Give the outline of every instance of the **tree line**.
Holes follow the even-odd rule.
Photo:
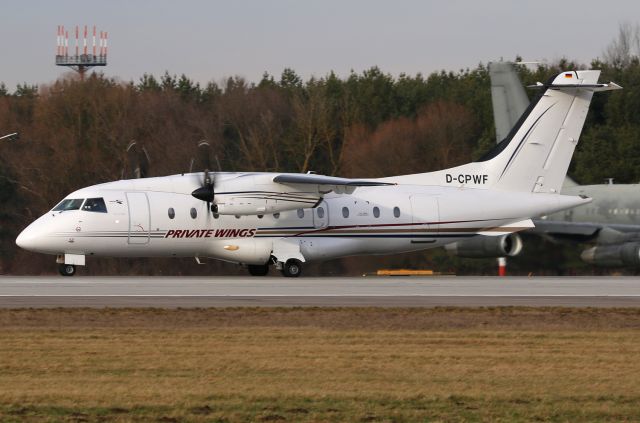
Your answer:
[[[70,192],[84,186],[131,176],[133,156],[126,151],[133,139],[150,158],[145,176],[159,176],[198,170],[198,142],[205,139],[211,146],[215,170],[308,172],[355,177],[377,177],[436,170],[477,159],[495,143],[488,70],[483,63],[474,68],[451,72],[393,76],[376,67],[342,77],[334,73],[305,80],[292,69],[286,69],[278,76],[265,73],[260,81],[253,84],[238,76],[200,86],[185,75],[145,75],[136,82],[122,82],[95,72],[82,81],[70,73],[51,84],[38,86],[20,85],[13,93],[0,83],[0,133],[20,131],[20,141],[0,143],[0,273],[47,273],[55,271],[52,258],[20,251],[13,242],[19,231]],[[625,88],[622,92],[595,97],[569,173],[581,183],[600,183],[611,176],[620,184],[640,181],[640,114],[640,62],[631,49],[626,60],[595,60],[588,66],[566,60],[534,67],[517,66],[522,80],[527,86],[545,80],[561,70],[591,68],[602,69],[601,80],[613,80]],[[353,272],[378,266],[417,266],[473,273],[494,272],[493,260],[458,260],[437,251],[378,259],[349,259],[316,266],[318,273]],[[206,274],[234,270],[227,265],[193,266],[190,260],[95,260],[91,262],[87,272],[100,273]],[[576,260],[572,252],[555,246],[568,258],[560,265],[544,264],[538,259],[545,245],[531,246],[536,256],[526,254],[514,260],[516,272],[528,272],[529,267],[543,273],[593,271]]]

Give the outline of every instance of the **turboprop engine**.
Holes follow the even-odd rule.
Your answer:
[[[192,192],[192,196],[208,203],[212,212],[223,215],[258,215],[276,213],[304,208],[312,208],[319,204],[326,193],[333,192],[351,194],[357,186],[331,185],[331,179],[327,178],[328,184],[298,183],[284,183],[275,181],[273,175],[261,174],[226,174],[210,173],[205,171],[203,185]],[[389,185],[384,182],[375,185]]]
[[[215,213],[223,215],[259,215],[271,213],[276,213],[303,208],[312,208],[322,200],[321,196],[306,192],[293,192],[282,189],[278,190],[280,187],[274,186],[270,192],[241,193],[226,195],[216,195],[216,200],[210,209]]]
[[[634,242],[609,245],[598,245],[589,249],[585,250],[581,253],[581,259],[588,263],[601,266],[631,266],[636,267],[640,266],[640,243]]]
[[[510,256],[516,256],[521,252],[523,245],[521,238],[517,233],[498,236],[476,236],[476,237],[446,245],[444,248],[451,254],[459,257],[470,258],[490,258]]]

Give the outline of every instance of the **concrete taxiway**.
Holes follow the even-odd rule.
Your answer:
[[[308,306],[331,307],[354,306],[410,307],[465,306],[556,306],[579,307],[640,307],[640,277],[505,277],[334,277],[328,278],[220,277],[10,277],[0,277],[0,308],[51,307],[150,307],[173,308],[259,306]]]

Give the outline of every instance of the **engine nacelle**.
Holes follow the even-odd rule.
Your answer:
[[[271,180],[273,176],[260,174],[252,175],[245,175],[226,177],[222,175],[216,185],[216,189],[212,208],[214,212],[224,215],[256,215],[276,213],[304,208],[311,208],[316,206],[322,199],[323,192],[319,191],[316,185],[300,185],[276,183]]]
[[[498,236],[486,236],[480,235],[470,239],[449,244],[444,247],[450,254],[466,258],[493,258],[518,255],[522,251],[523,243],[521,238],[517,233]]]
[[[212,211],[222,215],[258,215],[276,213],[304,208],[310,208],[314,207],[321,201],[322,197],[318,196],[305,196],[307,197],[298,196],[294,199],[292,194],[284,193],[272,194],[269,195],[277,198],[269,198],[265,196],[255,195],[245,195],[232,197],[224,196],[216,196],[215,202],[212,206]]]
[[[631,266],[636,267],[640,266],[640,243],[628,243],[609,245],[598,245],[589,249],[585,250],[581,253],[581,259],[588,263],[601,266]]]

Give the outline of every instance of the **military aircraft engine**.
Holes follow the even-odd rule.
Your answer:
[[[456,242],[445,246],[447,252],[458,257],[471,258],[490,258],[510,256],[516,256],[521,252],[523,245],[521,238],[517,233],[498,236],[479,236],[466,240]]]
[[[581,254],[581,259],[588,263],[601,266],[632,266],[636,267],[640,266],[640,243],[634,242],[627,242],[627,243],[608,245],[599,245],[583,251]]]

